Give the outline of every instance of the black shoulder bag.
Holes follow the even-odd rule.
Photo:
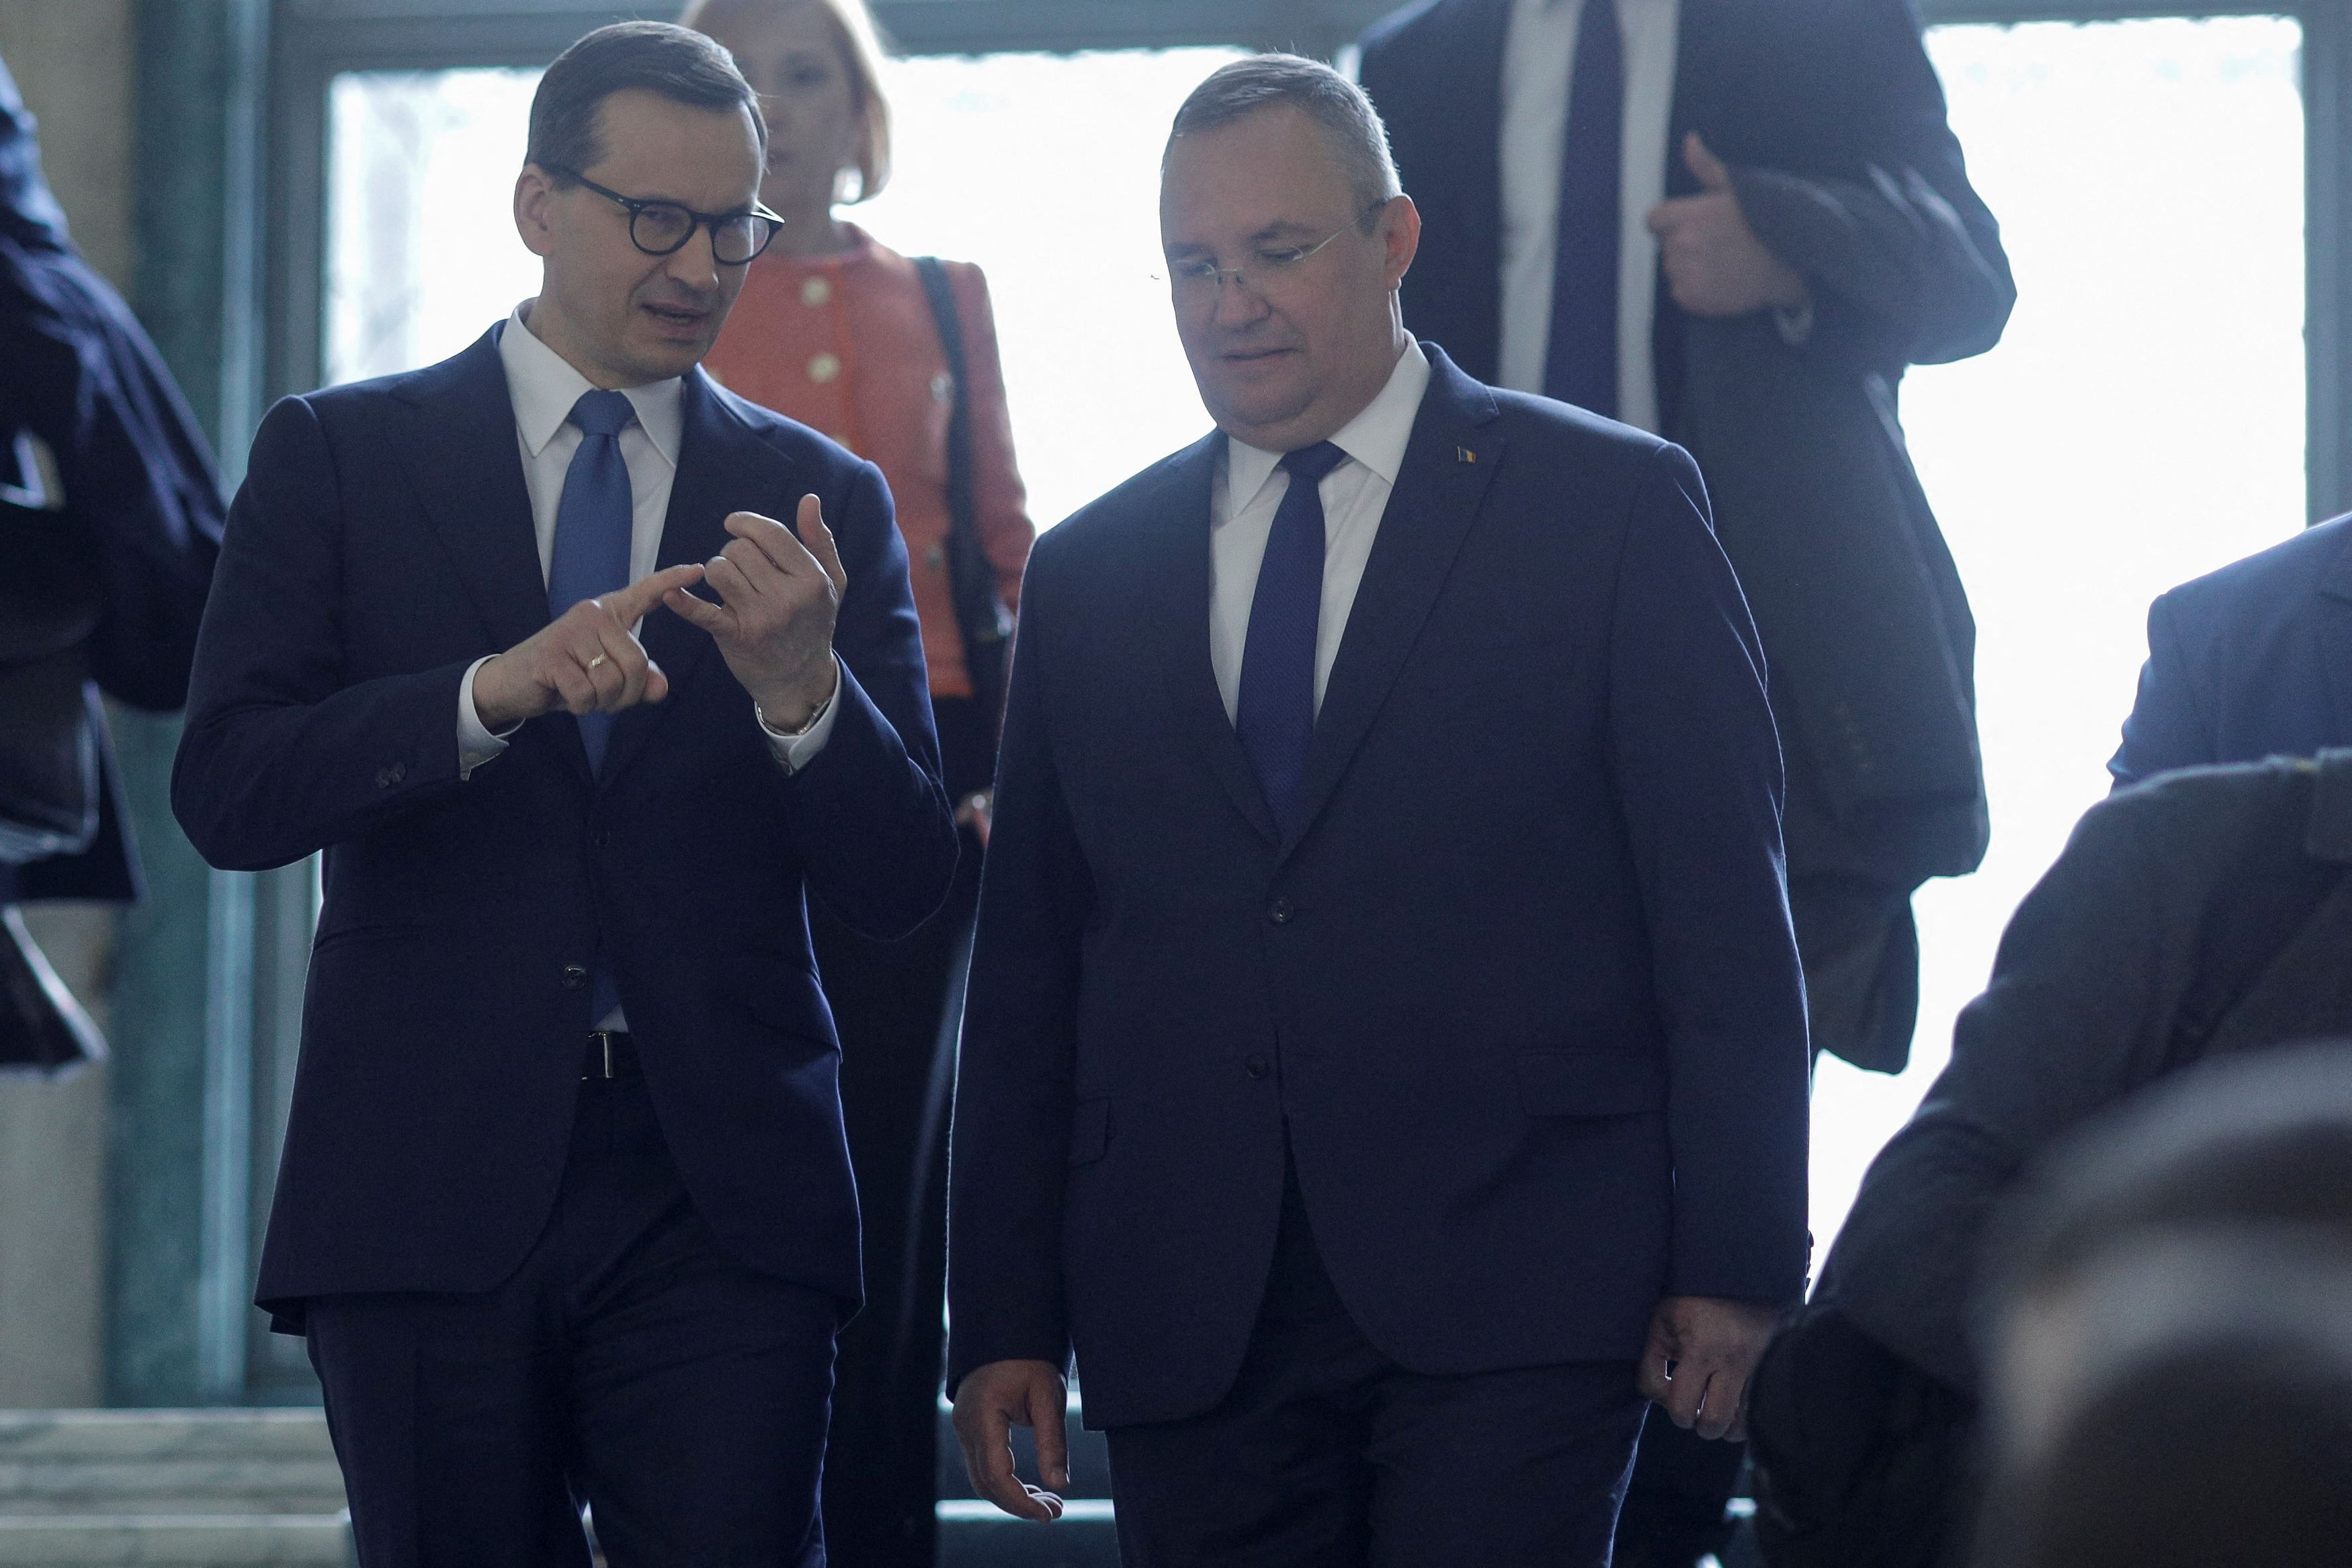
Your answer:
[[[1004,703],[1007,658],[1013,619],[997,590],[994,572],[980,540],[976,513],[971,404],[960,316],[944,265],[938,257],[916,257],[944,353],[953,390],[949,433],[948,496],[951,523],[945,551],[953,603],[973,693],[988,718],[992,737],[1001,725]]]

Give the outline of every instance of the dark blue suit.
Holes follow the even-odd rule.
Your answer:
[[[2273,755],[2313,756],[2322,749],[2352,746],[2352,517],[2317,525],[2282,543],[2169,591],[2154,601],[2148,617],[2149,656],[2141,672],[2135,707],[2123,727],[2123,744],[2108,766],[2119,788],[2183,767],[2259,760]]]
[[[1211,490],[1223,437],[1215,434],[1130,480],[1040,539],[1027,577],[962,1048],[952,1167],[950,1380],[999,1358],[1077,1359],[1090,1426],[1168,1423],[1213,1407],[1234,1384],[1267,1288],[1289,1160],[1328,1275],[1370,1343],[1413,1374],[1456,1375],[1634,1357],[1663,1294],[1793,1300],[1805,1275],[1806,1037],[1780,853],[1780,769],[1755,639],[1738,588],[1709,530],[1697,473],[1679,448],[1559,404],[1482,387],[1432,349],[1433,374],[1327,685],[1306,774],[1303,831],[1280,839],[1220,699],[1209,656]]]
[[[1701,464],[1722,546],[1734,565],[1767,652],[1788,771],[1786,840],[1796,921],[1806,958],[1814,1044],[1873,1071],[1900,1071],[1916,1030],[1918,957],[1909,895],[1926,878],[1973,872],[1989,841],[1973,690],[1974,622],[1959,578],[1905,447],[1896,413],[1905,367],[1979,354],[1998,341],[2016,295],[1993,218],[1971,187],[1911,0],[1681,0],[1667,147],[1634,150],[1664,156],[1669,197],[1698,193],[1681,149],[1694,131],[1729,165],[1741,215],[1769,251],[1806,276],[1815,304],[1811,335],[1791,346],[1768,311],[1717,319],[1689,317],[1659,273],[1652,336],[1662,432]],[[1511,0],[1421,0],[1371,27],[1362,40],[1361,80],[1384,117],[1402,178],[1424,216],[1423,242],[1401,290],[1407,324],[1450,346],[1471,375],[1492,379],[1501,358],[1501,91]],[[1606,212],[1584,212],[1584,222],[1618,224],[1614,183]]]
[[[485,1293],[509,1278],[541,1239],[577,1151],[592,964],[610,967],[643,1059],[644,1092],[698,1225],[733,1265],[850,1305],[859,1294],[858,1224],[835,1085],[836,1043],[809,951],[803,889],[861,931],[887,938],[912,929],[944,896],[958,852],[938,763],[905,559],[879,473],[833,444],[688,373],[684,432],[659,563],[705,560],[728,542],[721,520],[737,508],[788,518],[803,492],[820,497],[848,577],[835,640],[845,671],[831,741],[803,773],[787,777],[761,737],[750,698],[703,632],[657,608],[640,635],[672,683],[668,700],[620,715],[601,775],[592,775],[576,723],[559,714],[527,723],[503,755],[461,779],[456,733],[459,680],[471,661],[518,643],[549,620],[509,397],[494,331],[452,360],[414,373],[282,401],[263,422],[201,635],[173,801],[189,837],[215,866],[267,869],[325,850],[324,896],[310,972],[299,1070],[259,1281],[263,1304],[298,1315],[306,1301],[390,1292]]]

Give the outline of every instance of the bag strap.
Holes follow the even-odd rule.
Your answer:
[[[974,490],[972,414],[961,319],[944,262],[934,256],[914,257],[929,301],[953,388],[948,438],[948,496],[951,527],[946,550],[952,598],[974,695],[991,718],[992,728],[1001,718],[1003,706],[1007,643],[1013,625],[979,535]]]
[[[949,455],[948,487],[951,530],[977,537],[977,527],[973,497],[971,414],[961,318],[943,261],[936,256],[920,256],[914,260],[922,280],[952,384],[952,402],[948,436]]]

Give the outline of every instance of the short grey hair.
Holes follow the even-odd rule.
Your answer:
[[[1356,199],[1360,225],[1368,226],[1373,208],[1402,193],[1383,121],[1362,89],[1326,64],[1294,55],[1267,52],[1234,62],[1214,72],[1190,94],[1176,114],[1161,166],[1181,137],[1222,128],[1265,110],[1288,106],[1305,114],[1326,138]]]

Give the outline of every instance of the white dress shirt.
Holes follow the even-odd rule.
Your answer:
[[[583,375],[529,330],[525,306],[518,306],[499,340],[501,361],[507,375],[544,584],[551,564],[564,479],[583,436],[568,417],[580,396],[594,388]],[[636,416],[616,437],[631,483],[633,506],[630,582],[653,574],[658,556],[683,434],[682,382],[677,378],[624,390]],[[462,779],[499,756],[509,741],[487,730],[475,707],[472,687],[486,657],[470,665],[460,683],[457,737]],[[839,705],[834,701],[802,735],[787,737],[763,727],[772,751],[788,770],[798,771],[824,748]],[[629,1026],[618,1006],[595,1023],[596,1029],[621,1031]]]
[[[1419,343],[1410,340],[1386,384],[1372,402],[1330,439],[1348,456],[1319,482],[1326,525],[1326,553],[1316,653],[1315,699],[1318,713],[1338,650],[1432,373]],[[1220,476],[1212,487],[1211,652],[1214,674],[1229,720],[1235,716],[1250,614],[1274,517],[1292,476],[1278,465],[1283,454],[1263,450],[1229,437]]]
[[[593,383],[532,333],[526,319],[527,302],[513,312],[499,342],[509,386],[544,584],[551,565],[563,484],[583,434],[568,420],[572,408]],[[682,382],[676,378],[623,390],[636,416],[616,437],[632,487],[633,518],[629,580],[633,584],[656,570],[683,434]],[[474,679],[486,657],[468,668],[461,683],[457,730],[461,778],[503,753],[509,741],[485,728],[473,704]],[[788,770],[798,772],[821,752],[831,732],[837,704],[829,704],[805,732],[790,737],[768,729],[771,748]]]
[[[1548,351],[1557,259],[1559,189],[1577,36],[1585,5],[1612,0],[1513,0],[1503,58],[1501,89],[1501,330],[1499,380],[1507,388],[1541,393]],[[1681,0],[1615,0],[1622,34],[1625,82],[1621,182],[1617,419],[1655,432],[1661,423],[1652,339],[1660,249],[1646,223],[1650,212],[1665,195]]]

